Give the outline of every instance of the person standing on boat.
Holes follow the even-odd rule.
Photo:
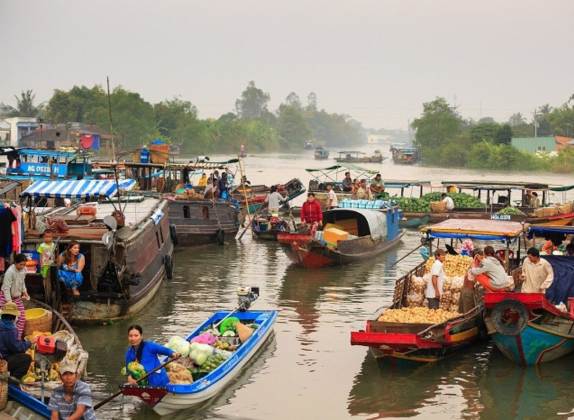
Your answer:
[[[443,287],[445,276],[443,265],[446,255],[445,251],[439,248],[435,253],[435,260],[431,269],[431,275],[426,284],[425,296],[428,302],[428,309],[439,309],[441,296],[443,291]]]
[[[93,407],[90,385],[80,380],[77,371],[77,365],[68,361],[64,361],[59,368],[59,374],[62,384],[54,389],[50,398],[48,407],[51,412],[51,420],[70,419],[95,420],[96,416]]]
[[[451,211],[454,210],[455,206],[455,204],[452,198],[445,193],[442,193],[441,198],[441,202],[445,203],[445,207],[447,211]]]
[[[30,300],[25,284],[26,268],[25,268],[27,257],[23,254],[17,254],[14,258],[14,263],[5,272],[0,293],[0,305],[4,305],[8,302],[13,302],[16,306],[18,308],[19,314],[16,325],[19,339],[21,338],[24,330],[25,322],[25,310],[23,300]]]
[[[198,188],[201,188],[205,189],[207,185],[208,181],[208,180],[207,176],[205,172],[203,172],[198,182]]]
[[[333,189],[333,185],[331,184],[327,184],[327,190],[328,194],[327,199],[327,209],[331,209],[339,207],[338,206],[338,199],[336,194],[334,190]]]
[[[376,174],[375,178],[371,180],[370,184],[370,188],[371,192],[375,198],[379,195],[384,193],[385,187],[380,173]]]
[[[59,268],[58,273],[58,277],[59,281],[63,282],[67,289],[71,289],[74,296],[79,296],[80,294],[78,289],[83,283],[83,276],[82,272],[85,266],[85,258],[80,252],[80,244],[76,241],[71,241],[68,246],[68,247],[58,258],[58,264]]]
[[[0,320],[0,357],[7,361],[9,374],[19,379],[26,374],[32,361],[31,356],[25,353],[30,348],[31,344],[28,340],[21,340],[20,336],[15,325],[15,321],[19,314],[19,310],[14,302],[8,302],[3,305]]]
[[[277,214],[283,204],[284,197],[277,191],[277,186],[273,185],[270,189],[270,193],[265,197],[265,203],[267,203],[269,212],[272,214]]]
[[[227,172],[222,172],[220,180],[219,178],[218,184],[219,198],[226,200],[229,197],[228,186]]]
[[[463,314],[468,312],[476,306],[475,301],[475,290],[474,292],[476,277],[469,271],[465,275],[465,276],[459,300],[459,305],[458,312]],[[478,257],[484,257],[483,251],[479,249],[474,249],[472,252],[473,261],[471,267],[472,268],[476,268],[480,267],[481,259]]]
[[[345,172],[345,176],[342,182],[342,187],[343,191],[347,192],[351,192],[353,189],[353,180],[352,180],[350,172]]]
[[[539,250],[533,247],[527,250],[527,257],[524,261],[522,268],[522,277],[524,281],[522,285],[521,292],[526,293],[544,293],[552,285],[554,273],[551,264],[546,260],[541,258]]]
[[[149,373],[161,365],[158,356],[162,355],[174,358],[178,358],[179,354],[168,348],[155,343],[151,341],[143,340],[143,330],[141,326],[137,325],[131,325],[128,329],[128,339],[130,346],[127,351],[125,357],[125,364],[128,375],[128,384],[137,384],[136,379],[132,376],[128,367],[130,363],[136,361],[144,367],[146,373]],[[164,387],[170,381],[165,368],[161,368],[148,377],[148,384],[152,387]]]
[[[301,211],[301,216],[300,216],[302,223],[305,223],[310,229],[312,231],[316,230],[318,226],[322,223],[323,216],[321,207],[320,203],[316,200],[314,192],[308,193],[307,201],[303,205]]]
[[[55,263],[56,246],[53,240],[53,233],[49,230],[45,230],[42,236],[43,242],[36,248],[40,258],[40,271],[45,281],[48,277],[50,266]]]

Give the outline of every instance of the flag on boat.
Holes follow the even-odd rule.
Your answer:
[[[117,184],[115,180],[73,180],[51,181],[36,181],[21,193],[21,197],[30,196],[37,198],[41,197],[48,198],[65,198],[90,199],[102,197],[109,198],[117,194],[118,190],[118,183],[121,190],[130,190],[135,186],[136,182],[132,179],[118,180]]]

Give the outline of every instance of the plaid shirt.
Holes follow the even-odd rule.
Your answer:
[[[87,407],[82,418],[84,420],[96,420],[96,416],[93,407],[91,392],[89,385],[82,381],[78,380],[74,387],[73,398],[71,403],[66,402],[64,396],[65,393],[63,385],[55,388],[49,402],[49,409],[52,411],[58,411],[60,419],[66,420],[74,413],[78,405],[83,405]]]
[[[322,213],[321,206],[317,200],[315,200],[312,202],[307,201],[303,204],[300,217],[302,222],[307,223],[322,222],[322,217],[323,217]]]

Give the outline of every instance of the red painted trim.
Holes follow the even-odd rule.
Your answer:
[[[574,319],[570,314],[559,310],[545,298],[544,294],[540,293],[526,293],[504,292],[493,292],[491,293],[485,293],[483,299],[484,305],[486,309],[492,309],[497,304],[505,300],[513,300],[523,303],[529,310],[536,309],[543,309],[556,316],[568,319]]]
[[[167,394],[167,391],[163,388],[142,387],[125,385],[121,387],[122,395],[134,396],[138,397],[144,401],[148,406],[153,407],[160,402],[163,397]]]
[[[358,345],[373,346],[382,345],[386,345],[391,347],[395,346],[397,347],[414,346],[421,349],[439,349],[445,347],[443,344],[423,339],[415,333],[391,333],[369,332],[358,331],[358,332],[351,332],[351,345]]]
[[[527,365],[525,357],[520,334],[516,336],[516,342],[519,355],[520,359],[522,365],[525,366]]]

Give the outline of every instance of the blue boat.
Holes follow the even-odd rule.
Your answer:
[[[574,351],[574,317],[569,313],[558,310],[542,293],[525,293],[502,292],[498,293],[485,293],[484,300],[486,312],[485,321],[490,334],[498,349],[509,359],[522,366],[529,366],[551,361],[567,355]]]
[[[47,404],[42,402],[33,396],[21,390],[19,385],[9,384],[9,398],[7,406],[0,412],[1,413],[12,417],[9,418],[37,420],[38,419],[49,419],[51,415],[51,412]]]
[[[159,388],[141,387],[124,385],[122,389],[124,395],[136,396],[140,398],[157,413],[162,416],[181,410],[189,409],[215,396],[224,390],[238,375],[247,363],[252,359],[271,336],[278,311],[272,310],[249,310],[242,312],[234,312],[233,316],[238,318],[243,323],[253,323],[259,325],[252,335],[235,351],[233,355],[214,370],[190,384],[169,384],[165,387]],[[221,311],[215,313],[196,329],[187,337],[188,341],[192,339],[230,315],[230,311]]]

